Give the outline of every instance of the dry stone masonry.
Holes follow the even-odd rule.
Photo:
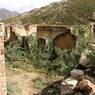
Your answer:
[[[4,23],[0,22],[0,95],[7,95],[6,90],[6,78],[5,65],[4,52]]]

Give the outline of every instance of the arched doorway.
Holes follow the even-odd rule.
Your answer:
[[[74,35],[70,33],[65,34],[63,33],[61,34],[60,34],[55,37],[53,43],[54,41],[54,45],[60,48],[68,48],[66,49],[71,48],[72,48],[76,46],[77,37]]]

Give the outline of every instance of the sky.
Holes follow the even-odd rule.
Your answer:
[[[59,1],[61,0],[0,0],[0,8],[5,8],[12,11],[17,11],[21,13],[22,12],[28,11],[34,9],[34,8],[38,8],[53,2]]]

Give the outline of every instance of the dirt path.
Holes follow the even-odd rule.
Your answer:
[[[23,71],[20,73],[16,73],[16,71],[12,72],[14,71],[11,72],[11,70],[7,76],[7,79],[8,83],[12,84],[12,85],[17,87],[18,89],[19,87],[19,91],[15,92],[16,94],[14,95],[35,95],[35,93],[38,93],[38,90],[34,88],[33,80],[35,80],[38,76],[39,75],[35,72],[31,72],[31,73]]]

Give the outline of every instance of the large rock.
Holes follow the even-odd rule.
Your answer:
[[[74,89],[76,86],[78,82],[78,81],[72,78],[70,78],[66,79],[66,80],[62,82],[61,87],[61,95],[69,95],[73,94]]]
[[[83,66],[88,68],[92,68],[95,67],[95,60],[91,59],[87,57],[90,53],[92,51],[88,51],[88,52],[88,53],[83,52],[81,55],[80,62],[79,63]],[[85,50],[86,52],[87,52],[87,50]]]
[[[85,94],[82,95],[95,95],[95,84],[90,81],[86,79],[85,79],[81,81],[80,81],[76,87],[75,89]]]
[[[76,79],[77,80],[81,80],[83,78],[84,74],[85,74],[83,70],[75,69],[74,68],[71,72],[71,77]]]

